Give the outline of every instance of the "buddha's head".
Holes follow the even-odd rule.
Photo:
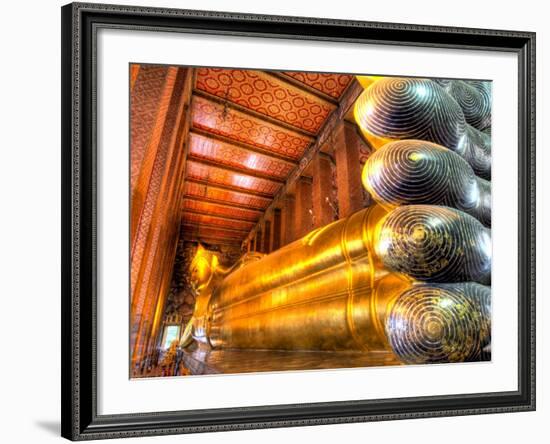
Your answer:
[[[191,272],[191,285],[194,291],[198,293],[208,284],[217,268],[219,263],[219,259],[216,252],[205,249],[200,243],[191,264],[190,268]]]

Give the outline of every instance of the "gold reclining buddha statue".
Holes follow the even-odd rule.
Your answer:
[[[285,350],[368,351],[391,351],[404,363],[480,361],[490,344],[491,262],[490,209],[490,186],[459,153],[432,142],[421,140],[398,140],[394,138],[381,144],[364,166],[362,182],[378,204],[315,230],[304,237],[267,255],[247,253],[231,268],[223,267],[216,252],[199,247],[191,265],[193,287],[197,297],[193,315],[179,344],[184,348],[194,342],[214,348]]]

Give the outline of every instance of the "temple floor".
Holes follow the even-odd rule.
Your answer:
[[[145,373],[141,377],[217,374],[229,374],[255,372],[349,368],[396,365],[402,365],[391,352],[330,352],[296,351],[246,350],[207,350],[197,349],[192,351],[187,350],[183,352],[177,371],[175,366],[165,369],[158,367]]]

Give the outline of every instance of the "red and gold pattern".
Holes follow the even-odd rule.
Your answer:
[[[232,70],[217,68],[198,68],[197,73],[196,88],[260,113],[313,133],[318,131],[335,106],[310,93],[283,81],[262,71],[240,70]]]
[[[353,76],[340,74],[305,72],[283,72],[282,74],[286,75],[328,95],[334,98],[338,99],[342,94],[353,78]]]
[[[262,148],[293,159],[299,159],[311,142],[309,138],[266,121],[223,106],[202,97],[194,96],[192,106],[192,122],[194,127],[198,128],[242,142]]]
[[[132,371],[152,347],[151,338],[155,337],[159,325],[156,307],[165,300],[166,294],[163,290],[169,283],[169,276],[165,271],[170,265],[168,251],[172,251],[177,241],[177,227],[181,216],[179,207],[180,199],[177,192],[181,187],[183,171],[182,153],[179,148],[182,142],[180,129],[186,119],[185,104],[189,99],[191,91],[191,78],[187,69],[175,67],[157,67],[143,66],[138,69],[134,68],[131,72],[135,73],[130,99],[131,115],[131,200],[130,283],[131,294],[130,317],[131,321],[130,348],[132,359]]]
[[[243,205],[251,208],[255,208],[263,210],[267,208],[271,201],[270,199],[260,197],[251,195],[222,189],[193,182],[187,181],[185,185],[185,195],[189,196],[200,197],[212,200],[225,202],[231,204]]]
[[[189,210],[209,215],[216,215],[239,219],[254,222],[258,220],[261,213],[235,207],[233,208],[224,205],[220,205],[213,203],[187,199],[183,199],[183,210]]]
[[[188,160],[187,165],[187,177],[198,180],[206,181],[212,184],[225,185],[238,188],[245,190],[252,190],[272,195],[275,195],[280,188],[282,184],[264,179],[251,176],[244,173],[242,174],[216,167],[202,164],[194,161]]]
[[[245,234],[253,228],[254,224],[253,222],[239,221],[231,219],[231,220],[226,219],[210,215],[207,215],[185,212],[184,211],[182,220],[185,225],[185,223],[194,224],[198,224],[208,226],[226,228],[236,230],[241,230]]]
[[[217,162],[222,165],[226,165],[242,169],[244,174],[248,171],[255,171],[267,174],[276,178],[285,179],[293,168],[292,164],[282,161],[257,153],[252,152],[238,146],[229,144],[192,132],[189,136],[189,151],[193,156],[203,158]]]
[[[133,191],[136,184],[144,156],[152,135],[154,125],[159,111],[158,107],[165,83],[166,76],[168,71],[166,67],[150,66],[142,66],[135,81],[131,96],[130,135],[132,145],[130,154],[131,158],[131,186]]]

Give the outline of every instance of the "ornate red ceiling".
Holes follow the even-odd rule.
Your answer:
[[[288,76],[336,99],[340,97],[351,81],[354,76],[336,74],[324,73],[298,72],[284,72],[283,75]]]
[[[272,199],[252,195],[234,191],[227,190],[211,185],[208,186],[204,184],[195,182],[188,180],[185,184],[185,195],[188,196],[200,197],[208,201],[231,204],[240,207],[252,208],[264,210],[267,208]]]
[[[244,191],[250,190],[259,192],[267,195],[274,196],[281,186],[281,183],[249,175],[246,170],[242,167],[242,173],[235,171],[225,169],[221,167],[210,164],[206,164],[200,163],[195,160],[188,159],[187,164],[187,177],[205,182],[207,184],[227,186]]]
[[[201,200],[196,200],[185,196],[183,203],[183,210],[193,211],[200,214],[215,215],[229,218],[255,222],[259,219],[262,211],[253,211],[236,207],[232,207],[229,205],[215,203]]]
[[[267,116],[281,121],[312,133],[316,133],[335,106],[306,91],[300,89],[268,72],[262,71],[231,70],[216,68],[198,68],[197,73],[196,89],[203,91]]]
[[[263,154],[257,153],[238,146],[225,143],[207,136],[191,133],[189,136],[189,152],[191,156],[211,160],[223,165],[240,168],[247,172],[257,172],[269,175],[278,179],[285,179],[293,168],[295,164],[270,157]]]
[[[256,117],[227,107],[223,105],[204,98],[195,96],[192,103],[192,122],[193,126],[215,134],[227,137],[236,141],[252,145],[261,149],[294,159],[299,159],[313,139]]]
[[[197,68],[195,72],[195,84],[191,104],[191,123],[187,143],[187,156],[182,221],[187,238],[201,241],[238,243],[244,239],[287,179],[316,137],[329,115],[336,109],[339,100],[353,78],[347,75],[292,72],[275,72],[213,68]]]

